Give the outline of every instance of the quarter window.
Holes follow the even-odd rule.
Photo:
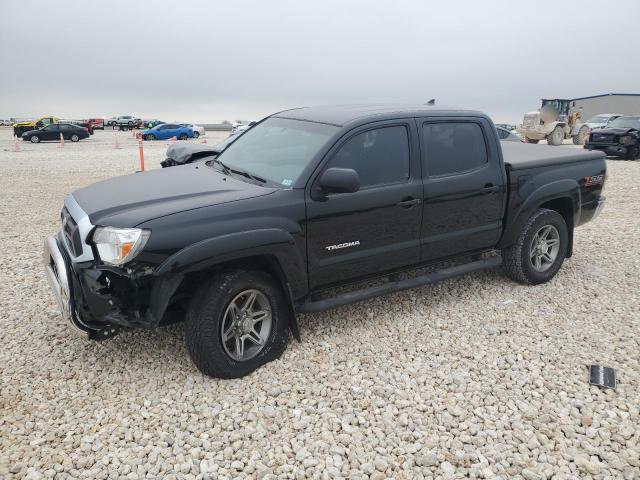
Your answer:
[[[423,125],[423,147],[429,176],[434,177],[455,174],[477,169],[487,163],[487,156],[486,145],[480,124],[470,122],[447,122],[445,123],[429,123]]]
[[[407,130],[405,126],[391,126],[366,131],[356,135],[347,141],[339,150],[329,163],[327,167],[348,168],[355,170],[359,174],[361,188],[370,186],[403,182],[408,181],[410,174],[410,165],[409,142]]]

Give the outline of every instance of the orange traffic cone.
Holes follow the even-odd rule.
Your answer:
[[[204,138],[201,142],[202,144],[206,144],[207,142],[206,138],[205,140]]]
[[[175,141],[178,139],[176,138],[178,137],[174,136],[170,138],[169,141]]]
[[[140,167],[140,171],[145,172],[144,155],[143,146],[143,142],[142,138],[138,138],[139,146],[139,151]]]
[[[118,138],[117,134],[114,131],[114,144],[113,148],[116,149],[120,149],[123,148],[119,145]]]
[[[64,137],[62,133],[60,133],[60,140],[59,147],[64,147]]]
[[[14,137],[14,152],[19,152],[21,151],[21,147],[17,137]]]

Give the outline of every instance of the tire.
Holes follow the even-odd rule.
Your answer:
[[[527,143],[536,144],[538,144],[540,140],[538,139],[533,139],[527,138]]]
[[[514,245],[502,250],[503,262],[503,269],[508,277],[520,283],[536,285],[547,282],[553,278],[561,267],[567,252],[569,235],[568,228],[564,219],[558,212],[546,209],[537,209],[529,219],[522,229]],[[544,270],[537,269],[532,258],[537,234],[544,231],[546,227],[551,227],[548,239],[554,238],[553,229],[557,233],[558,244],[553,261],[549,262]],[[549,251],[553,253],[553,245]]]
[[[628,160],[636,160],[640,159],[640,145],[634,145],[627,150],[626,157],[624,157]]]
[[[183,133],[179,135],[178,140],[185,140],[189,137],[185,134]]]
[[[148,134],[144,136],[144,140],[152,141],[155,140],[155,136],[152,134]]]
[[[31,143],[38,143],[40,142],[40,138],[36,135],[32,135],[30,138]]]
[[[128,123],[127,124],[130,129],[133,127],[133,123],[132,121],[128,121]]]
[[[221,378],[240,378],[252,372],[259,367],[281,356],[288,344],[290,311],[282,289],[270,275],[260,271],[235,270],[217,274],[197,291],[190,304],[185,321],[185,337],[190,356],[200,371],[206,375]],[[251,341],[242,331],[228,334],[228,340],[224,340],[223,328],[231,332],[232,305],[240,305],[246,301],[245,292],[258,292],[253,305],[262,310],[253,313],[267,312],[268,305],[271,317],[269,326],[263,321],[254,324],[252,332],[259,328],[263,337],[261,346]],[[243,335],[248,338],[241,340],[243,346],[240,354],[237,348],[239,339]],[[248,357],[243,361],[233,356],[242,354]],[[245,324],[254,321],[249,317],[244,320]]]
[[[562,127],[560,126],[556,126],[552,132],[547,137],[547,143],[550,145],[556,146],[561,145],[564,139],[564,131]]]
[[[584,145],[585,143],[586,138],[588,130],[588,128],[586,127],[581,127],[577,135],[572,136],[572,138],[573,144],[578,145]]]
[[[193,136],[195,139],[199,138],[200,135],[199,132],[195,131],[193,132]]]
[[[78,135],[76,134],[72,134],[70,138],[72,142],[78,142],[80,139]]]

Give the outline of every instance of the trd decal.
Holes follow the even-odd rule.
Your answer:
[[[325,246],[326,250],[331,251],[350,247],[359,246],[361,242],[357,241],[353,241],[351,242],[347,242],[335,245]]]
[[[601,174],[597,175],[584,177],[585,185],[586,186],[600,185],[604,183],[605,178],[605,174]]]

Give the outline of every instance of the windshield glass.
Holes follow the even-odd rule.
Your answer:
[[[607,128],[629,128],[640,129],[640,117],[619,117],[607,125]]]
[[[602,115],[597,115],[589,119],[587,123],[606,123],[609,118],[608,116]]]
[[[276,118],[270,118],[255,126],[238,137],[218,158],[226,166],[231,169],[241,170],[266,179],[285,187],[290,187],[297,179],[303,170],[322,146],[339,128],[334,126],[304,121]]]

